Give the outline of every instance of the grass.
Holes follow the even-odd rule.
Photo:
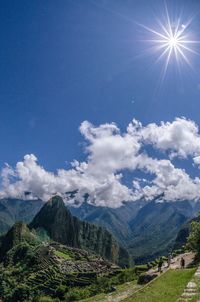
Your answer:
[[[55,253],[56,256],[63,258],[66,260],[71,260],[72,259],[70,255],[67,254],[60,251],[56,250]]]
[[[159,278],[154,281],[150,284],[145,287],[145,288],[129,298],[125,299],[124,302],[175,302],[179,298],[187,284],[189,282],[193,275],[195,271],[195,269],[187,269],[183,270],[170,270],[168,271]]]
[[[115,301],[115,297],[120,295],[124,293],[125,292],[129,291],[131,288],[132,293],[137,290],[137,289],[141,287],[138,285],[136,280],[135,280],[131,282],[127,282],[121,285],[115,286],[116,287],[116,291],[112,293],[109,294],[110,300],[112,297],[112,301]],[[80,301],[81,302],[106,302],[107,300],[108,294],[102,293]]]

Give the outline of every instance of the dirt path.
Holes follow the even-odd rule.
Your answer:
[[[122,292],[118,294],[114,293],[116,294],[110,294],[105,298],[106,299],[99,302],[120,302],[124,300],[128,297],[133,295],[140,287],[141,289],[141,286],[137,285],[130,287],[123,292]]]
[[[173,259],[175,260],[173,262],[172,260],[171,268],[174,269],[180,268],[180,263],[181,257],[183,257],[185,261],[185,267],[187,267],[193,262],[195,255],[195,253],[191,252],[190,252],[183,254],[179,255]]]
[[[171,263],[170,268],[172,269],[176,269],[181,268],[180,265],[180,261],[182,257],[184,258],[185,262],[185,267],[187,267],[193,262],[195,254],[193,252],[189,252],[187,253],[181,254],[175,257],[171,260]],[[146,273],[151,274],[155,274],[160,275],[160,273],[158,273],[157,268],[153,268],[155,269],[151,269]],[[162,267],[162,272],[164,272],[168,269],[168,265],[165,261]]]

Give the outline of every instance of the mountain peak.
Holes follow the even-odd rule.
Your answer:
[[[38,212],[33,220],[30,225],[31,228],[45,227],[50,228],[53,226],[56,227],[56,225],[59,225],[67,220],[70,220],[72,216],[70,212],[66,207],[61,197],[59,196],[53,196],[49,201],[45,203],[39,212]]]
[[[129,256],[126,250],[120,247],[116,241],[111,234],[106,230],[102,228],[85,221],[82,221],[72,215],[65,205],[61,197],[57,196],[54,196],[46,203],[35,217],[29,226],[34,229],[39,230],[43,229],[51,239],[62,244],[74,247],[86,249],[94,252],[102,256],[111,261],[117,262],[121,265],[126,265],[129,261]]]
[[[15,246],[23,242],[30,242],[34,240],[36,240],[35,239],[34,235],[30,232],[26,224],[22,222],[16,222],[13,226],[7,233],[8,234],[4,235],[2,239],[0,251],[1,259],[4,257],[8,250],[9,250]]]
[[[47,203],[48,206],[59,208],[59,207],[63,207],[64,206],[65,208],[65,205],[62,198],[60,196],[56,195],[52,197]]]
[[[61,197],[59,196],[54,196],[47,202],[44,205],[38,213],[30,224],[30,228],[39,229],[45,229],[50,237],[54,240],[61,243],[74,246],[78,246],[77,239],[78,241],[75,230],[75,225],[76,221],[74,221],[73,217],[70,212],[66,207]]]

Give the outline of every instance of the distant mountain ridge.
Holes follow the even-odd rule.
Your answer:
[[[23,221],[27,223],[31,222],[33,218],[39,210],[40,210],[44,203],[43,201],[39,199],[35,200],[23,200],[19,199],[3,198],[4,199],[0,199],[0,234],[2,234],[6,232],[13,226],[16,221]]]
[[[144,206],[138,213],[134,219],[130,221],[130,227],[132,231],[132,238],[129,238],[129,242],[128,249],[131,255],[139,262],[147,261],[152,259],[160,255],[165,254],[171,250],[177,233],[182,225],[188,220],[188,216],[185,216],[180,209],[177,208],[175,204],[171,203],[163,202],[159,202],[153,201]]]
[[[128,202],[124,203],[121,207],[117,208],[100,207],[88,204],[87,202],[84,203],[79,207],[70,206],[69,208],[73,215],[77,216],[81,219],[100,225],[107,228],[122,244],[127,244],[127,239],[131,234],[131,230],[129,226],[129,222],[136,216],[138,212],[147,202],[142,200],[137,202]]]
[[[136,262],[145,262],[163,254],[167,254],[173,247],[177,234],[183,225],[198,213],[200,209],[200,202],[185,201],[169,202],[163,201],[160,196],[154,200],[149,202],[141,200],[134,202],[125,203],[120,208],[114,209],[89,205],[86,202],[79,207],[70,207],[71,212],[79,218],[104,226],[111,231],[116,237],[126,248]]]

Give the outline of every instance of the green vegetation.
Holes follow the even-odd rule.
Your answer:
[[[116,298],[120,296],[124,296],[124,292],[125,293],[129,295],[132,294],[140,288],[141,286],[138,285],[136,280],[133,281],[124,283],[125,284],[115,286],[116,290],[115,292],[109,293],[109,297],[112,297],[112,300],[115,301],[115,297]],[[102,302],[107,301],[108,294],[106,293],[102,293],[95,296],[90,297],[80,301],[81,302]]]
[[[68,302],[69,301],[78,301],[84,299],[86,299],[86,301],[95,301],[95,299],[98,299],[105,296],[105,295],[114,291],[116,286],[120,286],[118,287],[122,290],[124,287],[124,283],[129,282],[130,282],[135,285],[136,285],[137,281],[137,277],[135,273],[134,269],[129,269],[125,270],[121,270],[112,275],[100,277],[95,281],[95,283],[83,288],[84,287],[78,287],[70,288],[66,294],[64,295],[65,299],[64,301]]]
[[[70,256],[70,255],[57,250],[55,252],[56,257],[57,256],[63,258],[66,260],[69,260],[73,258]]]
[[[193,275],[195,271],[195,269],[187,269],[183,270],[170,270],[163,274],[162,276],[146,286],[140,291],[133,296],[123,301],[125,302],[176,302],[176,301],[179,297],[187,284]]]
[[[133,270],[122,270],[118,271],[113,274],[108,274],[102,277],[94,278],[94,274],[90,276],[90,274],[68,275],[63,276],[58,270],[56,273],[56,267],[52,267],[51,269],[43,268],[43,273],[41,270],[37,272],[33,269],[31,274],[29,273],[27,265],[20,269],[21,265],[16,265],[15,268],[7,267],[0,275],[0,296],[4,297],[4,301],[8,302],[23,301],[39,301],[43,302],[56,301],[63,301],[68,302],[81,300],[101,293],[108,293],[113,291],[113,286],[114,286],[135,280],[134,283],[136,283],[136,275]],[[47,296],[41,296],[45,294]]]
[[[191,228],[188,239],[187,240],[187,246],[191,249],[197,253],[197,257],[200,258],[200,222],[198,221],[193,221],[191,224]]]
[[[0,268],[0,296],[7,302],[25,301],[34,302],[64,301],[67,302],[75,301],[93,296],[100,293],[107,293],[113,291],[113,287],[128,281],[136,280],[138,274],[148,268],[144,266],[134,269],[127,269],[123,270],[109,262],[94,254],[80,249],[72,248],[53,242],[47,244],[46,240],[43,244],[35,231],[31,232],[24,223],[16,223],[5,236],[1,238],[0,253],[1,257]]]

